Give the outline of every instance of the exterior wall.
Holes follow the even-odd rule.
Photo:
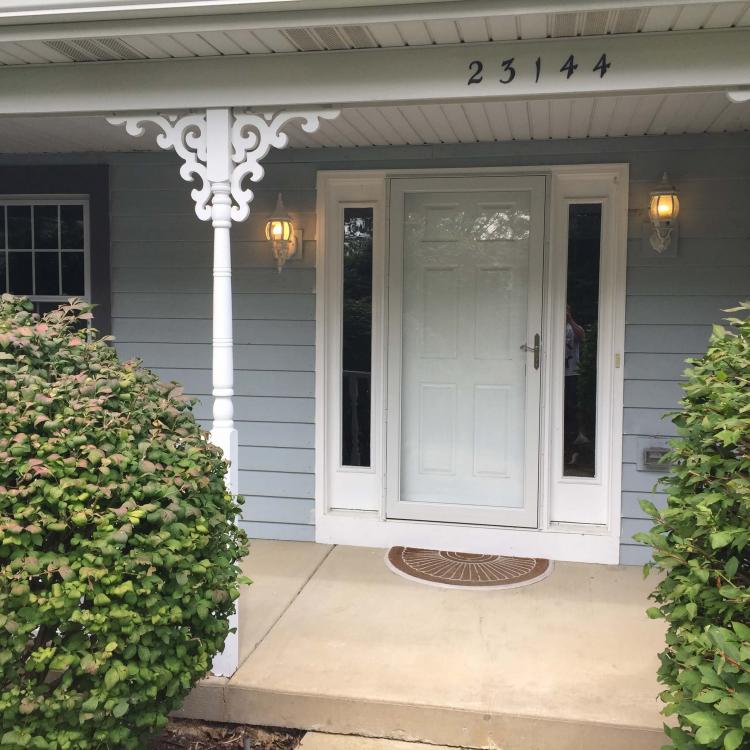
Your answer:
[[[294,167],[281,165],[270,171],[253,203],[255,218],[232,229],[235,353],[235,416],[239,437],[239,490],[245,496],[244,521],[252,537],[303,540],[314,539],[314,243],[307,243],[302,262],[288,266],[280,276],[273,266],[270,248],[264,237],[265,218],[273,209],[278,189],[302,221],[310,237],[314,236],[314,169],[299,171]],[[202,399],[195,410],[208,429],[211,417],[211,343],[212,231],[210,224],[196,220],[187,184],[180,179],[172,155],[146,154],[112,158],[110,170],[111,200],[113,333],[122,356],[139,356],[164,379],[180,380],[188,392]]]
[[[268,158],[266,176],[255,196],[252,220],[233,229],[236,395],[235,406],[240,446],[240,490],[246,497],[244,522],[253,537],[307,540],[314,539],[314,330],[315,178],[318,169],[445,168],[599,162],[629,162],[631,169],[626,328],[622,546],[622,563],[644,562],[647,551],[629,541],[633,533],[647,527],[637,501],[643,496],[662,502],[661,495],[649,495],[659,474],[637,470],[644,437],[672,435],[672,424],[661,415],[676,406],[684,359],[703,350],[712,324],[722,318],[721,310],[750,295],[750,135],[519,142],[490,144],[279,152]],[[112,327],[122,356],[139,356],[163,377],[177,379],[202,400],[196,410],[207,426],[210,419],[210,353],[211,227],[195,219],[188,186],[179,179],[175,158],[168,154],[107,155],[110,166],[112,286]],[[642,237],[648,193],[665,169],[678,188],[682,205],[678,253],[659,256],[644,247]],[[306,237],[303,259],[276,273],[263,232],[265,216],[272,210],[278,190]],[[82,158],[59,157],[53,161],[75,163]]]
[[[648,560],[647,550],[633,542],[632,534],[650,527],[637,501],[647,496],[658,505],[664,502],[663,494],[652,493],[659,474],[638,469],[638,457],[644,446],[674,434],[673,424],[662,416],[677,406],[685,359],[704,351],[712,323],[722,321],[722,310],[750,296],[750,136],[745,134],[728,136],[691,136],[563,141],[538,141],[487,144],[307,151],[278,155],[277,159],[296,159],[303,176],[312,164],[319,169],[448,168],[610,162],[629,162],[630,172],[626,325],[621,550],[621,563],[638,564]],[[659,256],[644,244],[644,226],[647,222],[648,195],[665,170],[677,185],[682,205],[677,252]]]

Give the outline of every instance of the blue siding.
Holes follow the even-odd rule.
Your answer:
[[[240,441],[240,491],[247,496],[244,521],[252,537],[308,540],[314,538],[314,352],[315,180],[318,169],[451,168],[605,162],[629,162],[631,169],[626,327],[622,542],[621,561],[627,564],[644,562],[648,553],[632,541],[631,534],[647,526],[637,502],[644,495],[661,504],[663,497],[650,491],[659,475],[637,470],[637,455],[642,438],[672,435],[673,427],[662,415],[676,406],[685,358],[700,353],[721,310],[750,295],[750,135],[691,136],[288,151],[270,154],[265,178],[256,193],[251,220],[233,229],[235,339],[237,343],[236,408]],[[207,424],[210,417],[210,341],[211,227],[196,220],[186,184],[180,180],[172,154],[141,154],[29,157],[28,162],[110,163],[113,330],[122,354],[140,356],[164,378],[181,380],[200,400],[197,416]],[[648,193],[665,169],[678,186],[682,205],[679,246],[676,258],[644,252],[642,239]],[[306,238],[303,259],[276,274],[263,235],[264,218],[272,209],[279,189]]]
[[[269,175],[253,204],[255,218],[233,229],[233,277],[235,329],[235,415],[239,436],[239,490],[246,498],[242,522],[252,537],[303,540],[314,539],[314,243],[306,243],[302,261],[287,267],[281,276],[274,269],[263,233],[264,217],[274,206],[276,191],[283,188],[286,200],[311,238],[314,234],[315,171],[280,165]],[[196,414],[208,428],[211,417],[211,296],[212,232],[209,225],[196,220],[186,184],[179,179],[173,155],[165,154],[129,154],[108,157],[111,167],[113,333],[123,356],[138,356],[164,378],[182,381],[190,393],[200,398]]]

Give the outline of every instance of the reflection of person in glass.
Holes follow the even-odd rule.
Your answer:
[[[564,399],[564,459],[566,464],[573,465],[577,462],[578,454],[576,443],[579,431],[578,418],[578,385],[579,367],[581,359],[581,346],[586,336],[584,328],[575,321],[570,305],[567,305],[566,312],[565,343],[565,376]]]

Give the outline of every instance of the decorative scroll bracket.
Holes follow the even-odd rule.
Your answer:
[[[261,161],[272,148],[282,149],[288,145],[288,135],[282,130],[293,121],[300,120],[303,132],[311,133],[318,131],[321,119],[335,119],[339,110],[326,109],[314,110],[289,110],[257,113],[218,107],[204,112],[180,114],[136,113],[106,118],[111,125],[124,126],[128,134],[137,137],[145,135],[145,123],[151,123],[161,131],[156,138],[157,145],[163,150],[174,150],[183,161],[180,171],[181,178],[189,182],[199,180],[201,184],[191,192],[197,217],[203,221],[212,219],[211,201],[217,184],[229,182],[232,202],[231,209],[231,220],[241,222],[248,218],[254,194],[252,190],[243,186],[246,179],[259,183],[265,174]]]

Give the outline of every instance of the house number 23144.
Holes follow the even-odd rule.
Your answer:
[[[499,74],[496,80],[503,84],[510,84],[517,78],[520,68],[513,56],[501,61],[498,68]],[[580,66],[588,67],[585,62],[579,62],[572,53],[563,61],[558,72],[556,63],[552,68],[552,72],[565,75],[566,80],[571,78],[578,71]],[[469,77],[466,85],[478,84],[483,82],[487,74],[484,64],[481,60],[474,60],[469,63]],[[602,54],[591,68],[592,72],[599,74],[600,78],[604,77],[612,66],[606,54]],[[541,57],[537,57],[534,63],[534,83],[539,82],[543,73],[543,61]]]

